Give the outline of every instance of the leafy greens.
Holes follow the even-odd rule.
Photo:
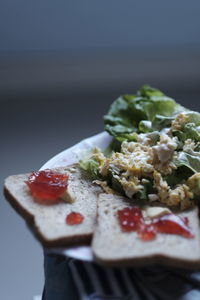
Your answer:
[[[98,179],[107,184],[111,188],[121,194],[142,202],[148,201],[150,194],[155,199],[155,194],[158,200],[160,196],[156,194],[159,188],[162,189],[162,185],[159,187],[154,176],[156,172],[160,174],[165,188],[168,184],[167,190],[169,196],[169,191],[188,184],[191,192],[182,207],[184,209],[188,204],[188,200],[200,194],[200,113],[191,111],[177,103],[172,99],[159,90],[144,84],[135,95],[123,95],[114,101],[108,112],[104,117],[105,129],[113,138],[109,146],[102,152],[97,149],[93,149],[90,156],[80,162],[81,168],[89,172],[92,179]],[[148,165],[146,158],[149,155],[143,151],[143,144],[153,153],[151,173],[141,170],[147,166],[138,163],[137,155],[139,158],[142,151],[141,159],[141,163],[144,158],[144,164]],[[137,148],[141,145],[140,151],[134,149],[135,144]],[[174,192],[171,199],[175,198],[176,192]],[[166,204],[166,197],[162,202]],[[165,158],[171,157],[169,161]],[[134,157],[134,150],[137,154]],[[168,165],[164,164],[168,161]],[[168,205],[172,205],[170,201]]]
[[[145,85],[138,91],[136,95],[125,95],[120,97],[112,104],[108,114],[104,116],[105,130],[116,139],[121,142],[125,140],[131,141],[135,141],[134,132],[150,132],[158,130],[171,124],[171,122],[179,112],[187,110],[185,108],[178,104],[172,99],[163,94],[162,92],[147,85]]]

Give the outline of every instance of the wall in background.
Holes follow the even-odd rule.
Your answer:
[[[151,0],[153,1],[143,0],[138,1],[128,0],[124,1],[118,0],[86,0],[82,1],[76,0],[60,1],[46,0],[42,1],[18,0],[1,0],[0,11],[0,51],[5,52],[14,51],[37,50],[62,50],[72,48],[93,48],[116,47],[124,48],[129,47],[181,46],[185,45],[193,47],[200,46],[199,32],[200,24],[199,11],[200,13],[200,2],[197,0],[183,0],[169,1]]]
[[[66,1],[62,0],[56,2],[52,0],[37,1],[13,0],[2,0],[0,10],[0,100],[12,98],[13,94],[17,98],[25,94],[29,97],[33,95],[72,94],[80,94],[94,92],[105,91],[117,93],[130,92],[143,83],[149,83],[161,88],[192,89],[198,89],[200,74],[200,41],[199,36],[200,20],[199,16],[200,4],[199,0],[188,0],[165,1],[155,0],[149,1],[145,0],[137,1],[128,0],[124,1],[118,0],[101,1],[95,0],[87,0],[83,1],[73,0]]]

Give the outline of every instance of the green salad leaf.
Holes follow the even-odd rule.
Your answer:
[[[108,114],[104,116],[105,130],[116,139],[121,142],[125,140],[134,141],[134,132],[142,132],[146,133],[161,129],[165,127],[170,125],[172,120],[175,118],[176,114],[182,111],[185,111],[185,108],[178,104],[171,98],[166,96],[162,92],[147,85],[145,85],[138,91],[136,95],[125,95],[118,98],[111,106]]]
[[[117,179],[115,175],[119,175],[118,174],[115,169],[109,169],[109,170],[106,180],[108,184],[112,189],[116,191],[122,195],[125,195],[124,191],[121,184],[118,179]]]
[[[177,156],[174,161],[175,165],[179,168],[179,167],[184,166],[188,168],[195,173],[200,172],[200,156],[193,155],[185,152],[183,151],[179,151],[181,152],[178,152]]]
[[[92,179],[98,179],[101,181],[105,181],[108,186],[122,195],[144,204],[151,200],[150,193],[159,196],[157,200],[166,205],[177,205],[176,196],[179,191],[181,209],[186,209],[189,205],[189,200],[194,201],[196,196],[200,196],[200,113],[189,110],[179,104],[159,90],[144,84],[135,95],[123,95],[114,101],[108,112],[104,117],[105,129],[113,138],[112,142],[108,146],[103,152],[97,148],[92,149],[90,155],[80,162],[80,167],[88,172]],[[159,177],[168,183],[167,194],[160,194]],[[187,188],[182,184],[187,185],[189,192],[184,194],[180,190]],[[175,163],[176,169],[172,163]]]
[[[200,113],[191,111],[187,111],[185,114],[186,118],[186,122],[181,129],[182,130],[174,130],[172,134],[178,137],[180,141],[185,142],[185,140],[190,139],[194,140],[196,142],[200,142]]]
[[[194,124],[196,123],[188,123],[184,126],[183,133],[185,134],[185,138],[187,139],[191,139],[198,142],[199,140],[200,142],[200,132],[199,128]]]
[[[110,109],[108,113],[104,118],[105,126],[105,130],[109,132],[109,134],[113,136],[115,138],[120,141],[122,141],[126,139],[128,140],[132,140],[132,136],[130,134],[137,131],[137,124],[132,117],[132,112],[130,111],[131,105],[130,106],[131,100],[135,98],[135,96],[121,96],[112,104]]]
[[[85,158],[85,159],[80,161],[79,163],[81,168],[86,171],[87,171],[91,178],[93,179],[97,179],[99,176],[99,165],[98,161],[91,157],[89,158]]]
[[[148,199],[148,194],[156,193],[155,192],[155,191],[153,187],[153,183],[152,179],[145,179],[145,181],[142,186],[142,190],[141,188],[135,195],[136,199],[142,201],[147,201]]]
[[[193,123],[197,126],[200,126],[200,113],[192,111],[188,111],[186,114],[187,118],[187,123]]]
[[[199,125],[198,127],[193,123],[186,123],[182,129],[183,130],[175,130],[173,131],[173,135],[178,137],[180,141],[184,143],[187,139],[191,139],[196,142],[200,142],[200,129]]]
[[[120,152],[121,150],[121,143],[117,140],[115,139],[114,138],[106,148],[104,151],[104,155],[107,157],[108,157],[114,152]]]
[[[174,188],[175,186],[184,182],[191,176],[194,174],[194,171],[187,167],[188,166],[182,165],[175,170],[173,170],[173,172],[167,175],[163,176],[163,179],[166,180],[166,181],[171,188]]]

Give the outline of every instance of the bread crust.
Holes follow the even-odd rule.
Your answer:
[[[189,261],[175,258],[167,256],[162,255],[158,255],[158,254],[150,256],[143,258],[122,259],[120,260],[109,260],[103,259],[99,257],[95,254],[93,254],[94,256],[95,261],[102,266],[111,268],[113,267],[118,268],[122,268],[127,267],[125,268],[138,267],[144,267],[152,265],[160,265],[169,267],[182,268],[190,270],[199,271],[200,269],[200,260],[193,261]]]
[[[12,196],[12,195],[6,187],[4,187],[4,193],[5,197],[18,214],[22,216],[27,223],[28,226],[34,235],[40,242],[45,248],[49,248],[62,247],[73,245],[81,245],[90,244],[92,237],[92,233],[90,234],[81,235],[77,235],[73,237],[65,237],[52,240],[49,240],[45,238],[45,237],[36,225],[35,218],[35,216],[29,212],[18,202],[16,198]]]
[[[66,247],[73,245],[88,245],[91,241],[93,233],[94,223],[96,220],[96,208],[97,196],[100,191],[100,187],[94,187],[90,188],[91,183],[89,179],[84,176],[77,167],[76,165],[68,167],[55,169],[64,172],[70,172],[71,168],[76,168],[74,173],[70,173],[70,183],[74,190],[78,184],[80,191],[80,198],[78,193],[74,195],[77,198],[74,203],[61,203],[50,205],[45,205],[37,204],[29,193],[28,188],[24,182],[30,174],[12,175],[5,180],[4,193],[6,199],[18,214],[22,216],[33,233],[43,246],[47,248]],[[90,208],[89,212],[91,220],[83,224],[80,224],[78,229],[68,225],[65,222],[65,217],[73,208],[82,211],[84,217],[86,214],[86,220],[88,217],[84,206],[84,202],[91,207]],[[49,236],[45,230],[48,226],[48,221],[53,230],[53,226],[54,208],[55,210],[55,224],[61,221],[56,219],[62,214],[63,223],[58,225],[58,236],[55,231],[53,238],[49,232]],[[51,218],[50,222],[48,219],[48,212],[50,210]],[[44,221],[41,221],[43,216],[44,214]],[[65,227],[68,228],[65,234]]]

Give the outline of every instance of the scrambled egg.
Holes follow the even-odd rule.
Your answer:
[[[154,146],[147,145],[147,143],[143,144],[143,140],[146,139],[145,135],[142,140],[139,134],[140,142],[130,142],[124,141],[121,146],[121,152],[115,152],[108,158],[104,156],[102,152],[97,149],[94,150],[93,157],[100,163],[99,172],[103,177],[107,176],[111,169],[113,173],[113,176],[122,186],[127,197],[132,198],[139,190],[143,189],[143,182],[144,178],[150,178],[154,179],[154,171],[156,170],[164,175],[169,174],[176,168],[172,161],[177,146],[176,142],[176,138],[171,138],[165,134],[160,134],[160,141]],[[104,181],[101,185],[103,189],[109,191],[107,186]],[[152,201],[152,199],[157,199],[155,194],[154,196],[150,195],[149,197]]]
[[[190,190],[189,186],[185,184],[181,184],[177,185],[174,189],[171,189],[167,182],[163,179],[160,173],[156,171],[155,170],[153,175],[154,179],[154,186],[156,189],[158,193],[159,201],[164,204],[168,206],[176,206],[180,205],[180,208],[183,210],[188,208],[192,205],[190,199],[192,199],[194,195],[193,194]]]
[[[105,181],[97,180],[95,180],[92,182],[98,185],[103,189],[105,193],[111,194],[115,194],[118,192],[116,192],[107,185],[109,184]]]
[[[171,129],[174,130],[181,130],[186,123],[187,123],[188,119],[187,113],[186,115],[183,111],[182,113],[179,113],[176,117],[174,121],[172,121],[172,124]]]
[[[187,183],[188,187],[189,185],[190,190],[194,192],[196,195],[200,195],[200,173],[195,173],[195,174],[188,178]]]
[[[168,206],[178,206],[183,210],[189,208],[192,204],[191,199],[195,198],[193,193],[197,194],[196,188],[198,180],[199,186],[199,195],[200,193],[200,173],[195,174],[181,184],[177,184],[173,189],[169,186],[166,180],[164,180],[164,176],[171,174],[176,168],[176,166],[173,162],[177,154],[178,138],[172,136],[171,130],[178,129],[180,130],[187,120],[187,116],[183,113],[180,113],[172,123],[172,127],[167,130],[159,132],[160,138],[156,144],[152,146],[152,142],[147,134],[137,134],[137,142],[131,142],[123,141],[121,147],[121,152],[113,152],[110,157],[105,157],[101,151],[97,149],[94,150],[93,155],[99,164],[99,172],[104,179],[111,173],[114,178],[119,182],[127,197],[133,198],[135,194],[144,188],[145,181],[151,180],[153,183],[154,192],[147,195],[149,202],[158,201]],[[194,151],[196,144],[191,139],[187,139],[183,146],[183,151],[187,152]],[[113,193],[113,190],[109,187],[107,181],[94,181],[98,184],[101,185],[105,192],[109,193]]]
[[[185,140],[183,147],[183,151],[188,152],[188,153],[192,151],[194,151],[194,150],[198,143],[196,144],[192,139],[189,139]]]

